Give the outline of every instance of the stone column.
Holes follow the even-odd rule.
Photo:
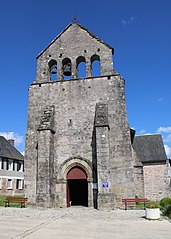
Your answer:
[[[72,60],[72,64],[71,68],[72,72],[72,77],[71,75],[72,79],[78,78],[78,71],[77,73],[78,69],[77,71],[77,66],[75,62],[73,61]]]
[[[92,75],[92,68],[90,59],[86,59],[86,77],[91,77]]]

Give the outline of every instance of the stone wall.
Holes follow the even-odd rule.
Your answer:
[[[43,152],[39,152],[40,146],[47,154],[50,146],[43,141],[39,147],[39,134],[37,130],[39,127],[44,109],[53,104],[55,108],[54,121],[54,177],[56,179],[61,165],[71,158],[75,157],[92,163],[93,147],[92,149],[93,141],[94,122],[95,114],[96,104],[101,101],[108,105],[109,133],[109,148],[108,148],[111,167],[107,169],[111,175],[109,180],[107,179],[110,186],[110,192],[115,199],[118,200],[125,196],[130,196],[134,195],[133,190],[133,168],[129,128],[128,127],[126,112],[125,108],[124,83],[123,79],[119,76],[112,76],[109,77],[89,78],[82,80],[72,80],[68,81],[42,84],[33,84],[29,90],[29,100],[28,123],[26,139],[26,161],[25,165],[26,171],[26,192],[31,200],[35,201],[37,191],[36,187],[37,181],[37,170],[38,158]],[[102,150],[100,153],[103,154]]]
[[[143,167],[144,181],[144,185],[145,197],[152,200],[159,200],[163,198],[164,197],[171,196],[170,179],[166,177],[167,168],[167,164],[154,164],[152,165],[144,165]]]
[[[141,198],[145,197],[144,196],[144,180],[143,169],[143,165],[139,159],[138,158],[136,153],[134,149],[132,147],[132,154],[134,165],[134,184],[135,192],[135,196],[137,196]]]

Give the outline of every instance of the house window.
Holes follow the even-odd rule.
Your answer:
[[[7,184],[7,189],[12,189],[12,179],[8,179]]]
[[[0,159],[1,160],[0,163],[0,169],[2,169],[3,171],[4,167],[4,159],[2,159],[4,158]]]
[[[23,163],[21,162],[17,162],[17,171],[22,172],[23,172]]]
[[[13,160],[9,159],[7,162],[7,170],[12,171],[13,171],[14,165]]]
[[[23,180],[21,179],[17,179],[16,182],[16,189],[23,189]]]

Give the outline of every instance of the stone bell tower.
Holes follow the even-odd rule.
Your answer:
[[[112,56],[115,50],[103,41],[90,32],[80,24],[73,22],[64,29],[37,57],[37,72],[35,81],[30,85],[29,92],[28,123],[26,136],[25,191],[30,202],[47,207],[63,207],[75,205],[80,205],[98,208],[113,208],[119,206],[123,197],[134,196],[133,166],[131,146],[130,131],[127,120],[124,86],[124,79],[114,70]],[[98,62],[100,69],[100,75],[93,75],[93,66],[94,62]],[[80,64],[84,64],[85,68],[84,76],[80,76],[79,68]]]

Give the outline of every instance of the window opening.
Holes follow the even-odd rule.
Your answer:
[[[14,170],[14,165],[13,160],[9,159],[7,162],[7,170],[11,171]]]
[[[1,161],[1,165],[0,169],[2,169],[3,171],[4,167],[4,159],[2,157]]]
[[[69,58],[65,58],[64,60],[63,58],[62,65],[63,76],[64,80],[72,79],[71,78],[72,72],[71,60]]]
[[[7,189],[12,189],[12,179],[8,179],[7,184]]]
[[[17,162],[17,171],[22,172],[23,172],[23,163],[19,162]]]
[[[49,65],[50,79],[50,80],[54,81],[52,80],[57,80],[57,64],[56,60],[53,59],[49,61],[48,65]]]
[[[16,182],[16,189],[23,189],[23,180],[21,179],[17,179]]]
[[[91,58],[91,64],[92,72],[92,76],[100,76],[101,75],[100,70],[100,57],[97,55],[93,55]]]
[[[78,57],[76,61],[77,67],[77,77],[80,78],[85,78],[86,76],[86,61],[84,57],[83,56],[79,56],[81,57]]]
[[[77,70],[78,72],[78,78],[85,78],[86,76],[86,63],[85,62],[81,62],[78,66]]]
[[[68,121],[68,126],[71,126],[72,124],[72,120],[70,118]]]

